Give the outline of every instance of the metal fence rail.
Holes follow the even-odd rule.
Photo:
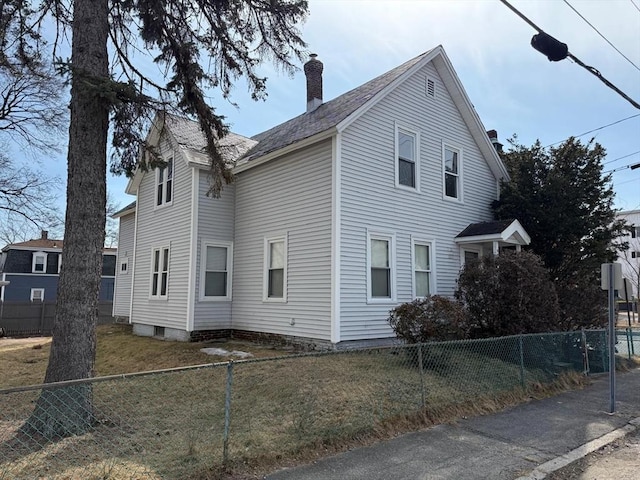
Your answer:
[[[498,398],[538,385],[553,382],[562,372],[600,372],[608,369],[605,330],[580,332],[527,335],[468,341],[460,341],[310,354],[204,365],[190,368],[0,390],[0,479],[30,479],[34,478],[175,479],[202,478],[225,467],[291,456],[306,448],[338,442],[369,433],[389,422],[466,406],[483,399]],[[72,399],[80,386],[91,386],[93,420],[87,432],[64,438],[52,438],[30,427],[28,420],[43,389],[54,402]]]

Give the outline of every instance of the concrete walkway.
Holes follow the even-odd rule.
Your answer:
[[[320,460],[313,464],[279,471],[267,476],[268,480],[428,480],[445,479],[466,480],[489,479],[496,480],[539,479],[636,429],[640,424],[640,368],[617,376],[617,413],[609,414],[609,392],[608,375],[601,376],[583,390],[565,393],[548,399],[532,401],[496,414],[461,420],[456,425],[442,425]]]

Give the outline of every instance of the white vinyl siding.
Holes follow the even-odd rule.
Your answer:
[[[131,322],[186,331],[189,289],[192,201],[192,169],[186,164],[177,145],[173,145],[165,134],[160,142],[160,153],[166,158],[173,158],[172,208],[157,208],[156,203],[157,184],[155,171],[145,172],[139,187],[136,206],[137,224],[135,263],[133,271],[133,296]],[[151,298],[150,292],[152,272],[152,249],[161,247],[170,247],[170,257],[167,298],[161,301]]]
[[[460,266],[459,250],[453,238],[471,223],[492,220],[491,202],[496,199],[496,180],[488,166],[435,68],[430,63],[408,79],[342,132],[341,158],[340,289],[340,337],[342,341],[390,337],[394,335],[387,322],[390,307],[389,303],[378,304],[367,301],[367,231],[393,233],[395,237],[395,251],[396,305],[414,299],[412,238],[433,239],[432,262],[438,266],[431,283],[434,290],[443,295],[453,295]],[[398,188],[395,184],[395,162],[390,161],[396,149],[396,125],[408,125],[419,133],[420,193]],[[443,197],[442,144],[453,145],[464,151],[464,181],[461,185],[464,203],[448,201]],[[425,75],[435,82],[436,97],[425,96]]]
[[[236,178],[236,214],[234,252],[233,309],[233,328],[237,329],[330,340],[331,330],[330,306],[331,300],[331,141],[327,140],[238,174]],[[264,301],[264,252],[265,238],[269,239],[281,237],[287,234],[286,301]]]
[[[194,315],[194,330],[218,330],[231,328],[232,298],[235,294],[232,287],[235,268],[233,257],[235,253],[234,238],[234,217],[235,185],[231,184],[224,187],[220,197],[216,198],[207,195],[210,185],[208,177],[208,169],[200,169],[195,172],[198,176],[198,208],[196,257],[195,287],[198,294],[195,298]],[[230,275],[228,279],[228,297],[206,298],[202,296],[203,291],[203,253],[206,245],[230,246],[230,255],[228,268]]]
[[[119,218],[118,248],[117,255],[117,264],[119,269],[116,273],[114,292],[114,296],[113,315],[129,317],[130,313],[130,308],[133,262],[134,235],[135,221],[135,212]],[[122,269],[122,264],[126,265],[126,274]]]

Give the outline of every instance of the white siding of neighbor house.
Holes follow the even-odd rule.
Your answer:
[[[113,316],[120,316],[129,317],[130,313],[131,288],[134,257],[134,241],[135,213],[131,213],[119,218],[118,249],[115,274],[116,272],[113,311]],[[120,269],[120,264],[126,259],[127,261],[127,272],[123,275]]]
[[[469,224],[493,219],[490,204],[496,197],[496,181],[435,69],[429,63],[396,88],[343,132],[341,148],[341,197],[340,340],[374,339],[394,336],[386,321],[390,309],[400,303],[412,300],[411,238],[435,240],[435,267],[437,279],[434,283],[438,294],[452,295],[460,268],[459,249],[452,239]],[[395,235],[396,281],[396,302],[367,304],[367,230],[376,233]],[[395,187],[395,123],[419,133],[420,193]],[[442,142],[462,149],[462,177],[463,203],[443,199],[443,181]],[[436,98],[429,98],[425,93],[426,75],[436,82]]]
[[[231,328],[231,301],[200,301],[202,248],[204,243],[213,242],[232,243],[234,236],[234,210],[235,188],[233,184],[225,186],[220,198],[214,198],[206,195],[210,187],[207,170],[196,170],[199,180],[197,238],[195,270],[195,291],[194,330],[225,329]],[[233,267],[230,272],[233,279]]]
[[[133,296],[131,322],[155,326],[187,330],[191,230],[192,192],[192,181],[193,169],[186,164],[179,150],[173,148],[166,135],[160,142],[160,150],[164,159],[174,157],[173,194],[172,205],[156,207],[156,174],[153,169],[145,173],[138,190],[136,212],[138,217],[137,230]],[[168,294],[166,299],[150,299],[152,248],[170,246],[168,285]]]
[[[236,181],[236,206],[233,291],[233,328],[237,329],[330,340],[331,272],[331,197],[332,143],[328,140],[238,174]],[[264,237],[282,236],[286,234],[288,244],[287,269],[287,303],[263,302]]]
[[[627,251],[622,251],[618,253],[619,257],[616,261],[622,265],[622,276],[628,280],[627,285],[627,292],[630,298],[634,297],[638,298],[640,295],[639,287],[640,279],[640,236],[633,237],[629,231],[620,241],[628,243],[629,247]],[[617,219],[626,221],[631,226],[640,227],[640,210],[632,210],[617,213]],[[634,259],[632,252],[636,252]],[[624,290],[621,295],[624,299]]]

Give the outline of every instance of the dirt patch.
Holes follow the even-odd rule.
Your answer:
[[[0,338],[0,351],[4,351],[9,350],[16,348],[21,348],[30,346],[34,347],[38,345],[48,345],[51,341],[51,337],[29,337],[27,338]]]

